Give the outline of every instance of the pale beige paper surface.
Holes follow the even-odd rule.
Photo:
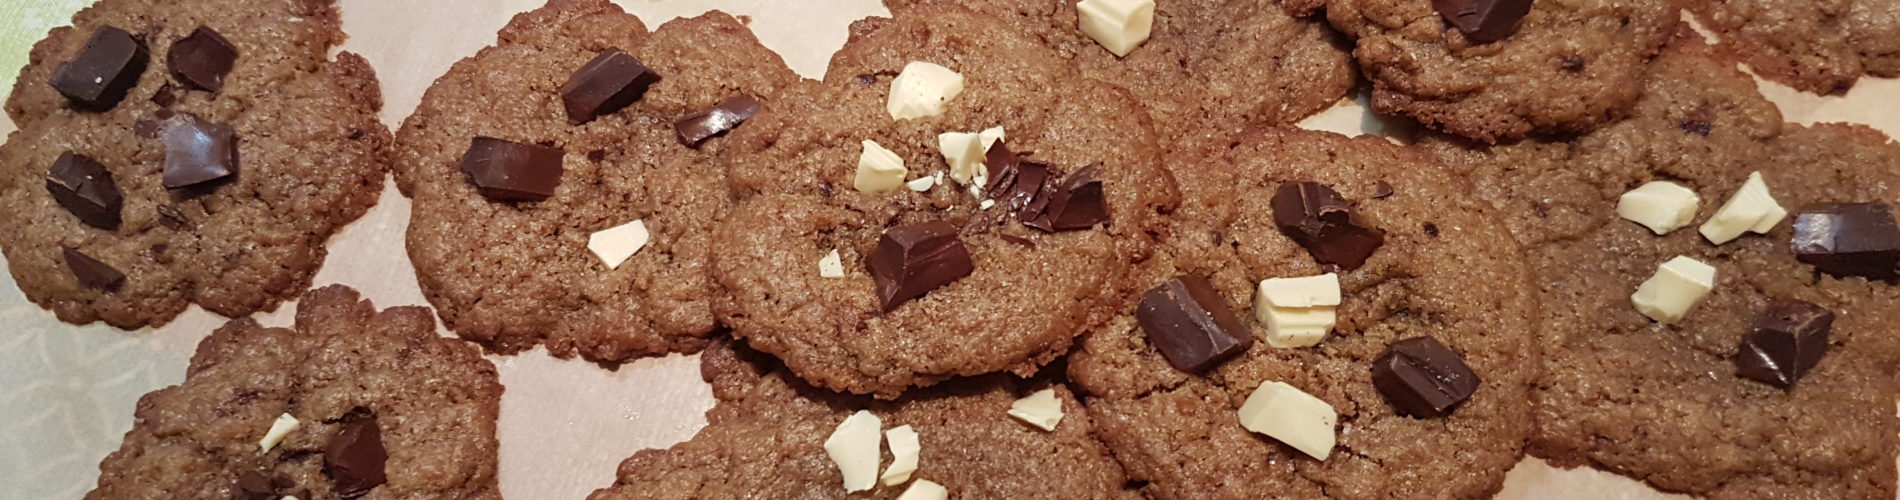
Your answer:
[[[9,275],[0,280],[0,408],[0,498],[77,498],[95,481],[98,461],[118,446],[139,394],[179,382],[195,343],[224,320],[195,307],[165,328],[127,333],[103,326],[67,326],[23,298]],[[538,351],[514,357],[494,357],[507,387],[501,424],[503,492],[513,498],[575,498],[611,482],[616,463],[638,449],[665,446],[690,437],[704,422],[702,414],[711,404],[710,392],[697,376],[696,358],[678,356],[638,362],[610,372],[587,363],[557,361]],[[387,106],[382,118],[394,128],[410,112],[429,83],[455,61],[492,42],[496,30],[514,14],[538,6],[540,0],[341,0],[345,28],[352,37],[343,48],[366,55],[381,76]],[[716,8],[748,17],[758,36],[805,76],[819,77],[831,52],[843,43],[849,21],[885,12],[875,0],[618,0],[650,25]],[[356,287],[380,305],[425,304],[402,244],[410,204],[388,187],[378,207],[336,236],[315,284],[343,283]],[[1900,134],[1900,116],[1894,109],[1900,81],[1866,81],[1845,99],[1800,95],[1782,87],[1766,88],[1792,122],[1858,121]],[[1532,460],[1516,468],[1501,498],[1664,498],[1634,481],[1590,470],[1562,471]],[[1305,126],[1350,133],[1385,130],[1353,103],[1343,105],[1306,122]],[[267,325],[287,325],[293,305],[259,317]]]

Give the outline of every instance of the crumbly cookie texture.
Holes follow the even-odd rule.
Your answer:
[[[897,403],[843,395],[806,385],[760,353],[720,341],[702,353],[702,372],[719,401],[707,415],[708,425],[692,439],[669,448],[642,450],[619,465],[615,485],[592,493],[594,500],[642,498],[837,497],[844,495],[839,468],[827,457],[823,442],[846,417],[862,409],[876,414],[885,429],[912,426],[922,445],[912,481],[926,480],[946,486],[955,498],[1140,498],[1136,491],[1125,489],[1122,469],[1095,438],[1079,401],[1061,384],[998,375],[960,380],[920,391]],[[1053,387],[1067,416],[1054,431],[1043,431],[1007,414],[1016,399]],[[862,495],[868,498],[896,498],[908,484],[880,484]],[[878,463],[880,472],[894,462],[887,441]]]
[[[288,480],[287,490],[307,490],[306,499],[340,499],[331,474],[325,471],[326,446],[348,420],[374,415],[387,461],[381,465],[387,479],[361,498],[498,498],[496,422],[502,390],[495,368],[470,345],[437,336],[431,312],[422,307],[395,307],[380,311],[348,287],[332,286],[312,291],[300,300],[294,328],[266,328],[249,319],[236,320],[217,330],[199,344],[183,383],[147,394],[139,400],[134,424],[120,449],[102,461],[99,484],[86,498],[237,498],[239,477],[248,474]],[[283,414],[300,423],[267,451],[260,451],[260,442]]]
[[[1440,498],[1486,498],[1500,488],[1529,431],[1529,384],[1534,374],[1538,335],[1530,321],[1535,309],[1525,265],[1505,228],[1464,193],[1467,184],[1429,157],[1374,137],[1352,138],[1321,132],[1264,128],[1177,161],[1183,200],[1157,258],[1134,272],[1146,287],[1186,274],[1209,279],[1252,336],[1265,339],[1268,326],[1254,318],[1257,285],[1262,279],[1321,275],[1327,272],[1301,247],[1276,228],[1271,200],[1283,182],[1314,181],[1335,188],[1370,225],[1385,230],[1385,242],[1361,268],[1338,271],[1341,296],[1336,325],[1316,347],[1275,348],[1262,339],[1234,358],[1196,375],[1171,367],[1133,316],[1125,313],[1087,338],[1069,362],[1068,372],[1083,393],[1098,432],[1148,496],[1159,498],[1384,498],[1407,495]],[[1414,418],[1401,415],[1373,386],[1374,362],[1393,342],[1425,335],[1461,354],[1482,381],[1475,394],[1447,417]],[[1252,392],[1266,382],[1282,382],[1323,401],[1337,411],[1337,445],[1323,461],[1242,427],[1241,407]]]
[[[1077,2],[1070,0],[986,0],[955,2],[1003,19],[1013,30],[1035,36],[1090,77],[1124,87],[1148,108],[1163,135],[1175,140],[1194,142],[1223,140],[1250,124],[1289,124],[1334,105],[1350,91],[1356,79],[1349,53],[1339,48],[1320,21],[1293,16],[1276,3],[1247,0],[1172,0],[1157,2],[1151,37],[1127,55],[1119,58],[1079,28]],[[886,0],[886,4],[901,17],[904,7],[944,0]]]
[[[395,168],[398,180],[414,201],[407,246],[423,290],[454,332],[500,353],[516,353],[544,344],[553,355],[616,363],[638,357],[699,350],[715,326],[706,267],[713,223],[728,209],[724,167],[713,158],[730,139],[713,136],[692,149],[681,142],[674,122],[745,94],[772,108],[770,96],[798,78],[735,18],[719,12],[669,22],[650,32],[634,17],[606,0],[560,0],[518,16],[500,32],[498,43],[458,63],[433,85],[399,134]],[[541,202],[506,202],[487,199],[457,166],[477,135],[563,150],[559,186]],[[608,48],[625,51],[661,77],[629,107],[574,126],[557,90],[581,67]],[[641,220],[649,238],[632,256],[610,266],[588,248],[591,235]]]
[[[1325,3],[1325,14],[1334,26],[1355,40],[1354,56],[1373,88],[1371,103],[1376,112],[1408,116],[1429,127],[1491,144],[1536,134],[1585,132],[1619,117],[1638,97],[1651,59],[1675,31],[1679,12],[1672,2],[1625,2],[1614,0],[1537,0],[1512,35],[1493,43],[1476,43],[1449,26],[1429,1],[1418,0],[1332,0]]]
[[[994,18],[943,4],[919,7],[896,19],[872,18],[854,24],[851,39],[832,61],[833,82],[793,85],[756,119],[735,132],[723,153],[737,205],[716,232],[712,271],[722,290],[713,306],[723,321],[750,346],[783,359],[789,370],[816,386],[892,399],[909,387],[929,385],[951,377],[1006,371],[1026,376],[1067,351],[1076,336],[1105,321],[1126,292],[1125,270],[1148,253],[1161,213],[1177,197],[1172,179],[1159,169],[1157,139],[1146,115],[1124,90],[1079,75],[1038,41],[1015,34]],[[1065,178],[1093,166],[1102,181],[1109,222],[1092,228],[1049,233],[1025,227],[1006,204],[973,196],[968,187],[954,182],[922,192],[864,193],[852,187],[862,140],[873,140],[899,154],[912,179],[950,171],[939,148],[939,133],[985,130],[999,125],[1007,131],[1006,147],[1050,166],[1052,179]],[[886,228],[934,221],[950,223],[973,258],[974,273],[882,313],[867,263]],[[892,78],[913,60],[945,64],[968,80],[940,117],[892,120],[883,108]],[[837,249],[846,276],[827,279],[812,264]]]
[[[72,27],[57,28],[35,46],[5,107],[19,128],[0,149],[0,243],[16,281],[28,298],[70,323],[106,322],[124,328],[165,324],[192,303],[232,318],[270,309],[303,291],[326,254],[324,243],[337,229],[362,215],[377,199],[387,163],[388,130],[376,119],[381,103],[375,75],[365,60],[347,51],[330,60],[326,52],[344,39],[336,9],[327,2],[252,1],[178,4],[132,0],[104,0],[76,15]],[[125,30],[144,42],[150,59],[128,96],[107,112],[77,111],[49,84],[57,67],[77,56],[95,31],[107,25]],[[156,135],[137,132],[169,115],[187,113],[234,128],[241,170],[235,179],[206,192],[172,193],[160,181],[167,148]],[[86,225],[48,194],[47,171],[66,151],[88,156],[107,168],[123,195],[122,222],[112,230]],[[167,50],[202,25],[218,31],[239,53],[219,92],[191,90],[168,73]],[[69,246],[125,275],[122,284],[104,290],[84,286],[62,257]]]
[[[1828,276],[1796,260],[1789,250],[1790,222],[1715,247],[1693,230],[1661,235],[1615,216],[1618,194],[1648,181],[1667,179],[1699,192],[1704,219],[1757,170],[1780,203],[1792,209],[1815,203],[1885,201],[1900,198],[1900,148],[1874,130],[1850,125],[1785,126],[1774,105],[1756,93],[1754,81],[1689,33],[1666,50],[1630,118],[1568,143],[1536,141],[1476,150],[1438,137],[1422,143],[1472,175],[1477,195],[1490,203],[1525,243],[1544,308],[1535,326],[1547,339],[1530,452],[1565,466],[1591,465],[1641,479],[1660,488],[1718,498],[1818,497],[1885,498],[1895,495],[1894,461],[1900,422],[1894,417],[1892,364],[1900,350],[1891,333],[1900,322],[1900,291],[1891,284]],[[1785,300],[1809,301],[1835,313],[1828,352],[1790,391],[1738,376],[1733,358],[1755,318],[1772,303]],[[1681,255],[1706,262],[1720,272],[1713,291],[1673,326],[1653,322],[1631,305],[1631,293],[1662,263]]]
[[[1739,56],[1759,75],[1809,92],[1825,94],[1844,93],[1863,75],[1882,77],[1900,76],[1900,3],[1889,0],[1698,0],[1684,4],[1706,26],[1720,35],[1723,46]]]

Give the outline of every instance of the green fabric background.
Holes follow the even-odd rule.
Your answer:
[[[5,75],[4,81],[12,81],[26,62],[32,44],[44,37],[49,29],[69,24],[71,16],[83,7],[90,4],[95,0],[0,0],[0,18],[8,21],[0,27],[0,75]]]

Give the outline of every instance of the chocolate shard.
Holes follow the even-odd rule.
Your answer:
[[[46,178],[46,186],[55,201],[86,224],[106,230],[116,230],[121,223],[122,193],[117,187],[111,174],[105,167],[89,157],[68,151],[59,157],[49,171]]]
[[[232,69],[238,54],[234,46],[218,32],[208,27],[200,26],[189,35],[173,44],[167,52],[167,65],[171,74],[175,79],[189,87],[212,92],[221,91],[225,78]]]
[[[1252,335],[1240,322],[1221,296],[1205,278],[1189,275],[1178,277],[1145,292],[1136,312],[1136,319],[1149,340],[1174,368],[1189,373],[1202,372],[1246,351],[1253,343]]]
[[[114,108],[136,84],[149,63],[149,55],[143,42],[122,29],[110,26],[103,26],[95,30],[83,49],[71,60],[61,64],[53,74],[50,84],[69,101],[74,108],[87,111],[105,111]]]
[[[1006,147],[1002,141],[996,141],[985,153],[985,166],[987,174],[987,182],[983,189],[986,195],[991,198],[1001,197],[1006,191],[1014,186],[1017,168],[1021,158]]]
[[[1023,160],[1019,160],[1015,165],[1012,185],[1001,192],[999,196],[993,196],[1001,205],[1014,212],[1019,220],[1026,221],[1032,220],[1042,215],[1048,206],[1049,200],[1047,187],[1050,180],[1050,167],[1046,164]]]
[[[1382,355],[1375,359],[1372,368],[1372,380],[1375,388],[1398,413],[1417,418],[1430,418],[1448,415],[1472,396],[1480,386],[1482,380],[1465,364],[1463,356],[1430,337],[1416,337],[1391,343]]]
[[[732,130],[761,111],[761,104],[750,95],[739,95],[725,99],[710,109],[689,115],[678,120],[674,124],[679,142],[690,148],[698,148],[700,144],[709,139]]]
[[[63,247],[63,256],[68,267],[82,286],[93,289],[107,291],[114,291],[123,283],[126,277],[122,272],[103,262],[70,247]]]
[[[1280,186],[1271,201],[1275,223],[1278,229],[1306,249],[1319,263],[1336,266],[1344,271],[1359,268],[1384,242],[1384,231],[1370,226],[1354,214],[1344,199],[1330,187],[1314,182],[1301,181],[1286,183]]]
[[[195,115],[186,113],[174,116],[164,124],[163,139],[165,148],[162,181],[167,189],[177,189],[203,185],[235,177],[239,171],[239,158],[235,133],[232,127],[203,120]]]
[[[1515,33],[1521,20],[1529,13],[1533,0],[1433,0],[1433,7],[1445,20],[1472,41],[1487,43],[1503,39]]]
[[[235,483],[237,500],[277,500],[281,498],[277,493],[277,489],[274,485],[272,480],[255,471],[247,471],[240,474]]]
[[[1386,181],[1380,180],[1375,183],[1374,192],[1372,196],[1373,199],[1383,199],[1391,196],[1396,193],[1394,187]]]
[[[500,201],[541,201],[553,195],[562,178],[564,152],[559,149],[519,143],[488,137],[476,137],[460,162],[460,169],[467,174],[470,182],[486,197]]]
[[[571,78],[559,88],[570,124],[578,125],[586,123],[600,116],[614,113],[637,101],[653,85],[662,78],[632,56],[618,49],[609,49],[599,54],[572,74]]]
[[[1896,267],[1900,267],[1900,227],[1896,223],[1890,206],[1885,203],[1834,203],[1805,206],[1798,210],[1795,220],[1792,247],[1797,259],[1831,275],[1840,276],[1858,276],[1873,280],[1896,280]]]
[[[326,444],[324,452],[324,470],[335,483],[335,491],[344,498],[352,498],[364,495],[386,481],[385,468],[387,453],[382,442],[376,416],[347,417],[339,426],[339,430]]]
[[[1060,231],[1089,229],[1100,223],[1109,222],[1109,211],[1098,166],[1092,165],[1068,175],[1062,182],[1059,193],[1051,203],[1048,212],[1053,230]]]
[[[1792,300],[1773,303],[1756,318],[1749,332],[1745,335],[1734,360],[1738,375],[1788,390],[1817,365],[1829,347],[1829,336],[1835,316],[1831,311],[1810,302]]]
[[[971,274],[974,269],[971,255],[957,235],[957,228],[947,222],[936,221],[900,226],[886,230],[870,257],[868,267],[873,276],[881,310],[887,313],[902,304]]]

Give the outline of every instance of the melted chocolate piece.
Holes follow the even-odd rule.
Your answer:
[[[126,97],[148,65],[149,55],[143,42],[122,29],[103,25],[94,32],[84,48],[71,60],[61,64],[53,74],[50,84],[67,99],[75,109],[87,111],[105,111],[113,108]]]
[[[881,310],[887,313],[902,304],[969,275],[974,269],[971,255],[958,237],[957,228],[946,222],[937,221],[895,227],[885,231],[869,259],[868,267],[874,279]]]
[[[1306,249],[1319,263],[1336,266],[1344,271],[1359,268],[1384,243],[1384,231],[1370,226],[1354,214],[1344,199],[1336,191],[1322,184],[1302,181],[1282,184],[1271,201],[1277,228]]]
[[[102,165],[86,156],[68,152],[62,154],[47,173],[46,186],[56,202],[86,224],[106,230],[116,230],[120,224],[123,197],[110,172]]]
[[[569,80],[559,88],[570,124],[578,125],[586,123],[600,116],[615,113],[641,98],[647,90],[662,78],[632,56],[618,49],[610,49],[600,53],[572,74]]]
[[[1751,329],[1744,337],[1734,361],[1739,376],[1763,382],[1784,389],[1792,389],[1793,385],[1817,365],[1830,346],[1828,339],[1835,316],[1832,312],[1815,304],[1802,301],[1781,301],[1773,304],[1756,318]]]
[[[1465,364],[1463,356],[1430,337],[1416,337],[1392,343],[1372,364],[1372,380],[1375,387],[1385,400],[1401,414],[1419,418],[1446,416],[1470,398],[1480,386],[1482,380]]]
[[[1521,20],[1529,13],[1533,0],[1432,0],[1433,7],[1445,20],[1473,41],[1481,43],[1495,42],[1515,33]]]
[[[691,148],[698,148],[700,144],[709,139],[734,129],[761,111],[761,104],[753,97],[746,95],[738,95],[724,100],[710,109],[681,118],[674,123],[678,139],[681,144]]]
[[[234,46],[218,32],[208,27],[200,26],[188,36],[174,43],[167,52],[167,65],[172,76],[187,87],[214,92],[222,90],[225,78],[232,69],[238,54]]]
[[[335,481],[335,491],[344,498],[352,498],[364,495],[386,481],[385,468],[387,452],[382,442],[376,416],[370,415],[361,417],[350,417],[340,424],[338,433],[331,438],[324,448],[324,471]]]
[[[114,291],[123,283],[126,277],[123,273],[107,264],[70,247],[63,247],[63,256],[67,265],[82,286],[93,289],[107,291]]]
[[[1873,280],[1896,280],[1896,267],[1900,265],[1900,225],[1896,225],[1890,205],[1883,203],[1840,203],[1811,205],[1801,208],[1796,214],[1792,243],[1793,251],[1799,261],[1812,265],[1818,270],[1838,277],[1858,276]]]
[[[1149,340],[1173,367],[1184,372],[1199,373],[1219,364],[1247,350],[1253,343],[1252,335],[1239,321],[1222,297],[1206,279],[1192,275],[1178,277],[1145,292],[1136,312],[1136,319]]]
[[[234,129],[227,125],[211,123],[189,113],[176,115],[165,123],[163,134],[165,152],[163,171],[163,185],[170,190],[205,185],[235,177],[239,171],[239,158]]]
[[[460,162],[460,169],[467,174],[470,182],[486,197],[500,201],[540,201],[552,196],[560,183],[563,172],[563,150],[487,137],[476,137]]]

